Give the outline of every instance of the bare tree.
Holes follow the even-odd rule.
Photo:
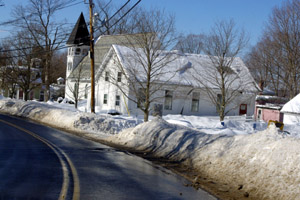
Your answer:
[[[9,74],[9,76],[7,72],[7,79],[9,79],[11,83],[15,82],[22,91],[24,95],[24,100],[27,101],[29,97],[29,93],[34,89],[40,86],[42,81],[41,72],[41,59],[38,59],[40,52],[38,47],[36,47],[32,40],[28,40],[28,37],[24,37],[25,33],[22,31],[16,33],[14,40],[7,41],[13,49],[18,49],[17,51],[13,51],[18,55],[15,59],[9,59],[12,61],[6,66],[6,70]],[[15,87],[12,84],[11,87]]]
[[[193,34],[189,34],[189,35],[180,37],[178,42],[174,48],[175,49],[180,51],[181,52],[186,53],[190,53],[199,54],[203,52],[203,47],[205,36],[202,34],[197,35]]]
[[[269,86],[277,95],[292,98],[300,92],[300,52],[299,48],[300,44],[300,0],[293,0],[289,1],[285,1],[280,8],[275,6],[264,31],[262,39],[256,44],[249,57],[252,63],[253,68],[257,72],[261,69],[263,69],[270,80]],[[266,78],[265,76],[260,78]]]
[[[251,49],[251,51],[247,56],[246,63],[251,73],[255,80],[259,85],[260,89],[262,90],[266,87],[274,85],[270,80],[271,76],[270,75],[270,71],[272,67],[272,59],[271,59],[267,49],[268,49],[267,40],[267,39],[259,43]]]
[[[27,30],[27,33],[30,37],[40,49],[43,49],[44,71],[44,79],[46,87],[45,100],[46,102],[49,98],[50,73],[50,69],[52,65],[51,63],[54,51],[60,48],[62,44],[64,44],[67,34],[64,33],[63,23],[58,23],[54,21],[55,13],[59,10],[63,8],[70,1],[64,0],[29,0],[27,5],[25,7],[21,5],[16,6],[13,15],[16,19],[15,26],[20,27],[24,30]]]
[[[221,121],[223,121],[226,114],[231,110],[226,107],[237,98],[249,83],[245,84],[243,79],[246,74],[239,73],[239,70],[232,69],[232,66],[237,56],[245,46],[247,42],[247,39],[244,32],[236,29],[234,21],[230,20],[231,21],[225,21],[217,22],[208,36],[205,41],[204,50],[209,58],[206,69],[204,72],[193,71],[193,78],[197,81],[199,85],[206,93],[213,104],[216,105],[216,109]]]
[[[287,87],[284,87],[286,77],[285,77],[287,73],[285,73],[285,67],[281,61],[281,54],[282,54],[281,50],[276,48],[276,45],[272,38],[265,34],[264,38],[258,43],[253,47],[251,51],[247,57],[247,64],[253,76],[259,85],[262,91],[266,86],[273,90],[277,96],[285,96],[287,93]]]
[[[174,16],[165,14],[163,11],[157,10],[146,11],[142,10],[135,15],[135,25],[136,23],[135,31],[139,34],[128,35],[125,42],[128,49],[126,52],[126,57],[132,61],[129,67],[124,68],[124,67],[120,62],[117,66],[119,67],[119,72],[118,76],[113,75],[110,79],[112,83],[116,84],[125,96],[137,104],[139,109],[144,113],[144,121],[148,121],[149,114],[151,109],[151,104],[159,98],[165,97],[163,96],[157,96],[157,92],[172,78],[172,69],[167,70],[165,67],[177,57],[177,53],[171,53],[165,50],[169,47],[174,44],[176,37],[174,24],[175,20]],[[126,80],[123,82],[118,81],[116,77],[120,77],[121,75]],[[162,81],[162,76],[167,77]]]
[[[66,71],[67,61],[66,56],[67,58],[67,52],[65,51],[59,52],[61,51],[55,51],[52,57],[52,62],[51,60],[52,66],[50,70],[50,82],[52,83],[56,82],[59,77],[66,77]]]
[[[16,70],[15,71],[15,67],[13,64],[13,60],[11,57],[11,55],[8,50],[10,49],[10,46],[6,46],[5,44],[2,44],[2,46],[1,50],[6,51],[8,52],[2,53],[1,52],[0,61],[1,59],[0,74],[0,88],[2,93],[4,92],[3,96],[7,94],[10,98],[14,98],[17,90],[18,84],[17,82],[18,78],[18,74]]]
[[[3,91],[8,91],[8,85],[9,85],[7,81],[6,82],[7,77],[6,70],[6,66],[10,64],[8,63],[11,63],[11,53],[8,51],[10,47],[11,46],[4,42],[2,42],[0,46],[0,85],[1,93],[5,92]]]
[[[300,0],[293,0],[291,1],[287,1],[283,3],[282,7],[278,7],[274,8],[267,27],[265,34],[267,34],[272,42],[272,48],[269,49],[270,53],[276,61],[276,65],[281,67],[278,79],[279,78],[284,84],[286,88],[288,88],[289,93],[289,97],[292,98],[299,93],[300,83],[300,48],[299,50],[300,42]]]
[[[6,66],[2,66],[0,71],[1,79],[1,89],[6,90],[10,98],[15,98],[15,97],[17,90],[18,85],[17,81],[18,77],[18,73],[15,71],[15,67],[9,67],[9,68]]]

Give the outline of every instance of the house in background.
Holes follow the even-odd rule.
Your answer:
[[[152,105],[152,114],[158,110],[163,115],[172,114],[195,115],[218,115],[216,107],[210,100],[205,92],[191,77],[193,70],[205,72],[207,68],[212,66],[209,56],[194,54],[183,54],[175,51],[165,53],[174,54],[175,59],[171,57],[164,68],[166,71],[162,72],[163,76],[158,79],[156,83],[171,79],[155,94],[158,98]],[[137,115],[143,114],[140,110],[135,102],[130,100],[128,96],[132,98],[133,91],[128,85],[124,76],[129,76],[128,71],[132,66],[136,66],[136,74],[140,70],[142,70],[141,66],[137,66],[136,58],[134,58],[134,50],[128,47],[117,45],[112,45],[110,49],[96,73],[96,82],[95,86],[96,100],[96,107],[103,112],[115,112],[124,114]],[[255,97],[258,92],[257,86],[249,71],[240,58],[236,58],[231,67],[234,74],[243,74],[243,79],[236,80],[236,84],[240,84],[240,81],[248,82],[245,90],[240,92],[240,94],[233,103],[229,105],[227,109],[231,110],[228,115],[254,115]],[[116,84],[122,84],[125,88],[122,89],[127,92],[125,96]],[[115,83],[109,80],[113,75]],[[138,79],[143,79],[146,77],[137,76]],[[158,56],[157,60],[161,60]]]
[[[261,120],[266,122],[271,121],[269,120],[283,122],[283,113],[280,112],[280,111],[283,106],[287,101],[287,99],[282,97],[265,95],[259,95],[256,97],[255,114],[255,119],[259,121],[261,121]]]
[[[0,70],[1,84],[1,88],[0,93],[2,96],[25,100],[25,93],[22,88],[22,84],[24,86],[28,80],[28,74],[30,77],[30,81],[29,86],[30,90],[29,94],[27,98],[29,100],[33,100],[44,101],[44,92],[45,88],[41,79],[42,75],[42,69],[40,66],[40,59],[31,59],[31,67],[19,65],[17,66],[2,66]],[[30,74],[29,72],[30,69]]]
[[[49,99],[56,100],[57,100],[58,97],[62,97],[63,98],[65,94],[65,83],[63,78],[61,77],[60,76],[57,80],[57,83],[54,83],[50,85],[50,94],[51,98]]]

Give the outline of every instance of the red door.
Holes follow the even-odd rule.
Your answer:
[[[23,99],[23,91],[21,90],[19,90],[19,99]]]
[[[247,104],[241,104],[240,107],[239,115],[243,115],[247,114]]]

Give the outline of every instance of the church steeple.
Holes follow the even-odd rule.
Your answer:
[[[82,60],[84,57],[88,55],[88,52],[90,47],[90,43],[89,34],[83,14],[82,12],[75,25],[75,26],[72,31],[66,44],[67,44],[68,48],[67,65],[67,69],[66,74],[67,78],[78,65]]]
[[[90,45],[89,42],[90,44],[89,34],[84,17],[82,11],[81,14],[78,19],[75,26],[72,31],[68,40],[66,44],[70,46],[79,45]]]

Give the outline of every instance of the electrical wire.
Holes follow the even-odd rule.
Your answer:
[[[16,51],[20,51],[33,48],[34,47],[25,47],[21,48],[17,48],[4,50],[0,50],[0,53],[4,53]],[[62,40],[64,41],[54,42],[56,43],[51,43],[51,45],[49,46],[58,45],[64,43],[68,42],[66,41],[68,40]],[[45,47],[49,45],[47,45],[38,45],[35,47]]]
[[[112,25],[108,28],[110,28],[117,24],[120,20],[121,20],[134,8],[141,2],[141,0],[137,0],[139,1],[135,3],[123,16]]]
[[[57,7],[57,10],[62,10],[62,9],[71,7],[75,5],[77,5],[83,3],[82,0],[71,0],[67,1],[65,4],[61,4],[61,5]],[[23,19],[24,17],[20,17],[19,18],[12,20],[11,20],[4,22],[0,23],[0,26],[10,25],[11,24],[19,21]],[[26,16],[25,17],[26,18],[32,17],[35,14],[31,13],[33,14],[30,14]],[[75,1],[80,1],[78,2]]]
[[[110,20],[124,8],[131,0],[127,0],[127,2],[113,14],[108,20],[109,21]]]
[[[126,0],[128,1],[124,4],[122,5],[124,6],[120,6],[122,7],[118,9],[110,18],[105,21],[105,23],[110,21],[113,17],[117,15],[117,13],[118,13],[132,0]],[[99,27],[95,30],[96,31],[100,30],[101,26]],[[109,5],[107,4],[103,9],[107,6]],[[111,2],[110,0],[109,4]]]
[[[112,25],[108,28],[105,30],[107,30],[113,27],[114,26],[121,20],[133,9],[142,1],[140,0],[139,0],[124,14]],[[26,47],[22,48],[18,48],[5,50],[1,50],[0,53],[4,53],[16,51],[20,51],[33,48],[34,47]],[[110,20],[119,12],[131,1],[129,0],[122,6],[122,7],[118,9],[112,17],[110,17],[108,21]],[[15,56],[1,57],[0,55],[0,59],[6,59],[20,57],[24,57],[29,55],[17,55],[19,56]],[[58,44],[58,45],[67,42],[67,40],[63,41],[62,41],[55,43],[54,43],[51,45]],[[55,51],[63,49],[68,48],[68,46],[64,46],[62,47],[58,47]],[[45,53],[48,51],[46,50],[44,51],[40,51],[37,53]],[[104,32],[100,32],[100,35],[96,37],[100,37]],[[42,45],[38,47],[45,47],[48,45]],[[86,37],[85,38],[81,38],[81,39],[85,39]],[[79,4],[78,2],[75,4]],[[63,34],[66,35],[68,34]],[[74,3],[74,0],[73,1]]]
[[[26,54],[22,53],[24,54],[20,54],[15,56],[1,56],[0,54],[0,60],[3,59],[10,59],[15,58],[26,57],[30,55],[34,55],[32,53]],[[68,48],[68,46],[62,46],[64,47],[60,47],[54,50],[51,51],[54,51],[52,52],[57,51]],[[45,53],[49,52],[46,50],[45,50],[43,51],[39,51],[34,54]]]
[[[142,1],[140,0],[139,0],[124,14],[122,14],[124,15],[120,17],[114,24],[107,28],[106,29],[105,31],[100,31],[100,27],[98,30],[101,32],[95,37],[97,38],[104,34],[105,32],[106,31],[110,29],[114,26],[120,21],[133,9]],[[124,7],[123,5],[122,9]],[[110,20],[112,18],[111,16]]]

